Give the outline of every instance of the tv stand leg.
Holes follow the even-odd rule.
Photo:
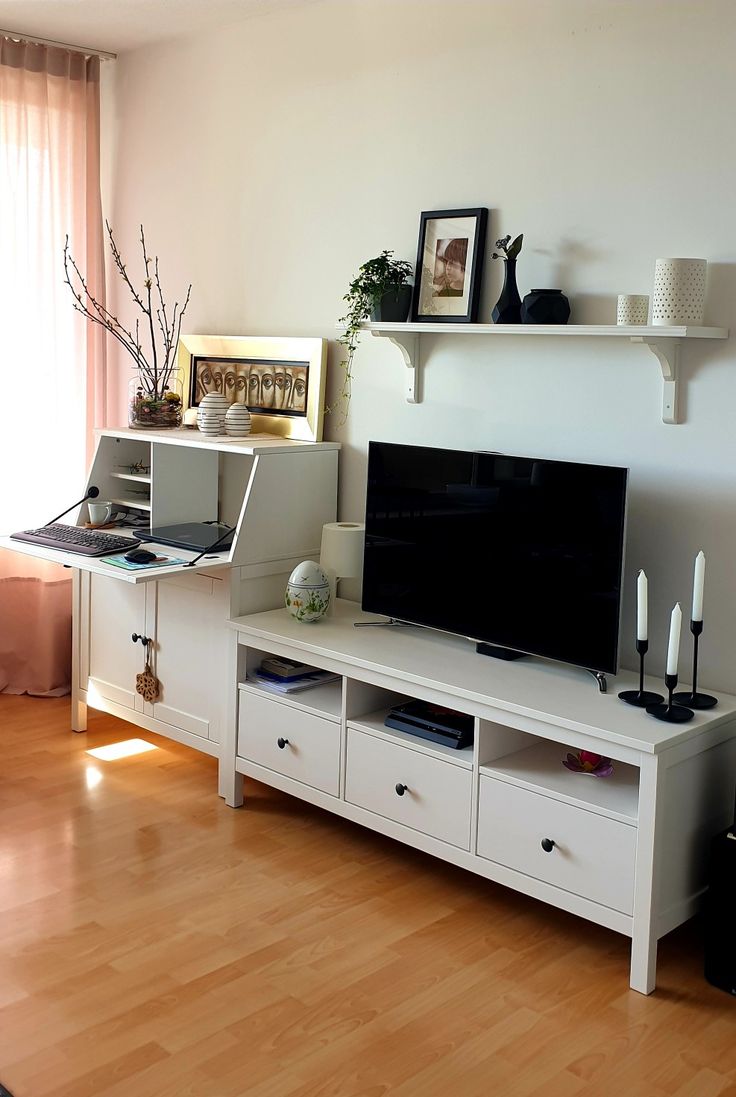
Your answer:
[[[71,707],[71,728],[73,732],[81,733],[87,731],[88,725],[88,708],[87,704],[73,697]]]
[[[589,670],[588,672],[595,677],[598,684],[598,689],[600,693],[607,693],[607,678],[605,672]]]

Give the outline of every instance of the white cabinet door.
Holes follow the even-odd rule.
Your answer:
[[[225,623],[229,614],[229,584],[227,579],[194,573],[148,584],[147,628],[155,639],[153,669],[160,682],[160,696],[153,706],[146,705],[144,711],[158,720],[210,741],[219,742],[228,687],[227,672],[227,648],[228,630]]]
[[[143,700],[135,691],[136,675],[144,669],[144,645],[132,641],[132,633],[144,634],[146,619],[146,586],[136,586],[103,576],[91,574],[88,577],[87,636],[83,643],[80,687],[89,691],[88,702],[94,708],[96,696],[126,707],[134,711],[143,711]]]

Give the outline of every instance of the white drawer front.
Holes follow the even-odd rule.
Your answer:
[[[483,775],[480,781],[480,799],[478,829],[478,854],[515,870],[626,914],[631,914],[633,909],[633,890],[637,832],[636,828]],[[542,839],[551,839],[556,845],[547,853],[542,846]],[[580,776],[582,781],[594,779]]]
[[[415,752],[410,748],[394,744],[352,729],[348,729],[346,799],[350,802],[463,849],[469,849],[471,785],[471,772],[456,765]],[[396,785],[407,787],[401,796],[396,791]]]
[[[340,725],[336,722],[301,711],[278,701],[256,695],[241,688],[239,695],[238,755],[249,760],[333,795],[339,794]]]

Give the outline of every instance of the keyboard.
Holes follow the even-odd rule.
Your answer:
[[[88,556],[99,556],[129,550],[140,543],[139,539],[105,532],[60,524],[51,524],[40,528],[11,534],[13,539],[67,552]]]

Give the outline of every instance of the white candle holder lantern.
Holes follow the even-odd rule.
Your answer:
[[[646,325],[648,320],[649,306],[649,296],[641,294],[619,294],[617,300],[617,325]]]
[[[702,325],[704,317],[707,261],[703,259],[683,258],[656,259],[654,288],[652,306],[652,324],[661,326],[666,325]]]

